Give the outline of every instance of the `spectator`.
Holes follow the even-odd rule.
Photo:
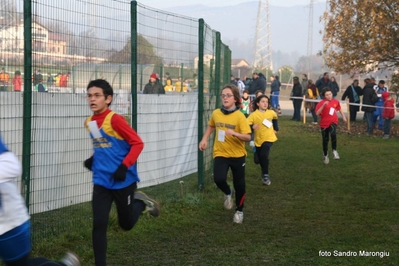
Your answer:
[[[237,86],[237,83],[235,78],[232,74],[230,78],[230,83],[236,86]]]
[[[60,80],[60,87],[67,87],[68,82],[70,74],[69,71],[68,73],[61,75]]]
[[[376,109],[374,105],[378,101],[378,97],[373,89],[374,85],[370,80],[371,79],[366,79],[365,82],[368,82],[367,83],[363,90],[363,94],[362,105],[361,109],[365,114],[365,116],[367,124],[367,131],[366,129],[367,134],[372,134],[373,132],[374,127],[373,118],[373,114],[375,110]]]
[[[181,78],[182,80],[181,76],[179,76],[177,81],[176,82],[174,86],[174,91],[179,92],[183,91],[182,90],[182,82]]]
[[[252,83],[252,79],[247,77],[244,77],[245,90],[247,90],[249,92],[250,87]]]
[[[335,77],[331,77],[330,86],[331,89],[333,94],[333,98],[336,98],[338,93],[339,93],[340,88],[339,87],[338,83],[336,81]]]
[[[266,80],[262,73],[259,73],[259,74],[255,72],[254,74],[253,72],[253,79],[251,84],[248,90],[250,95],[254,95],[256,91],[260,90],[261,91],[264,93],[266,88]]]
[[[378,99],[376,103],[375,102],[376,110],[374,111],[373,120],[373,127],[376,123],[378,118],[378,128],[379,130],[383,130],[383,124],[384,122],[382,116],[383,111],[384,101],[382,98],[382,93],[388,91],[388,89],[385,85],[385,81],[384,80],[380,80],[377,87],[377,85],[374,85],[374,89],[378,97]]]
[[[166,82],[169,78],[171,80],[170,74],[171,73],[167,72],[165,74],[165,84],[168,82]]]
[[[34,81],[34,86],[36,86],[38,84],[40,80],[43,80],[43,75],[41,74],[41,70],[39,69],[37,70],[36,70],[34,74],[34,78],[33,83]]]
[[[302,87],[297,76],[296,75],[293,79],[293,86],[291,94],[291,96],[294,97],[290,99],[293,101],[293,106],[294,110],[293,117],[289,120],[300,121],[300,112],[303,99],[302,98]]]
[[[172,81],[170,77],[169,76],[166,80],[166,86],[164,88],[165,91],[172,92],[173,90],[173,88]]]
[[[7,91],[7,89],[10,77],[8,73],[6,73],[4,68],[2,68],[0,75],[0,91]]]
[[[315,84],[319,92],[320,97],[323,98],[323,94],[322,96],[321,92],[325,87],[331,88],[331,82],[329,78],[329,74],[330,73],[326,72],[322,75],[324,76],[315,82],[317,83]]]
[[[18,69],[17,71],[15,71],[14,77],[12,81],[12,83],[14,87],[14,91],[21,91],[22,87],[22,80],[21,73]]]
[[[239,78],[234,79],[236,80],[237,86],[239,90],[240,94],[240,96],[242,96],[245,89],[245,85],[243,81],[239,80],[241,79]]]
[[[308,78],[307,74],[302,74],[302,80],[301,84],[303,91],[303,93],[301,94],[305,95],[306,95],[306,94],[308,90]]]
[[[343,94],[341,100],[343,101],[347,98],[349,99],[350,107],[349,106],[350,116],[350,121],[355,123],[356,119],[357,113],[359,110],[359,105],[352,105],[355,104],[360,104],[360,97],[363,93],[362,89],[359,86],[359,80],[355,79],[351,85],[347,87],[347,88]]]
[[[47,76],[47,85],[50,86],[54,85],[54,79],[52,75],[50,74],[52,73],[48,73]]]
[[[317,89],[313,81],[314,80],[309,79],[308,82],[306,93],[306,98],[313,101],[306,102],[306,108],[311,112],[313,119],[312,125],[313,124],[317,124],[318,120],[318,117],[315,110],[316,102],[312,102],[320,97]]]
[[[59,73],[54,77],[55,85],[55,86],[59,87],[60,85],[60,79],[62,75],[63,74]]]
[[[150,77],[149,83],[146,84],[144,88],[143,94],[165,94],[165,92],[164,88],[161,83],[157,81],[157,77],[155,73],[152,73]]]
[[[191,90],[190,85],[188,81],[188,79],[184,79],[183,86],[183,92],[190,92]]]
[[[48,91],[47,87],[43,84],[43,80],[39,80],[39,82],[35,87],[35,91],[40,92],[48,92]]]
[[[388,139],[390,135],[391,125],[391,121],[395,116],[394,106],[395,102],[393,98],[390,96],[389,92],[383,92],[382,94],[382,98],[384,102],[384,107],[382,115],[382,117],[384,120],[384,133],[383,137],[384,139]]]
[[[278,106],[279,108],[279,100],[280,90],[281,84],[279,80],[279,76],[276,75],[272,80],[271,87],[271,108],[277,113],[279,113]]]

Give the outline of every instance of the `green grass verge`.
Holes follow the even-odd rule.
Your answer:
[[[118,227],[115,209],[112,213],[108,233],[108,265],[321,265],[399,265],[399,189],[397,152],[399,148],[398,138],[384,140],[379,137],[370,137],[363,135],[353,135],[338,132],[338,150],[342,159],[333,161],[330,154],[330,164],[323,165],[321,151],[321,135],[316,127],[290,121],[285,117],[281,117],[279,139],[272,149],[270,159],[271,186],[263,186],[260,179],[260,167],[254,164],[249,146],[246,173],[247,195],[245,210],[244,224],[232,224],[233,212],[223,209],[223,195],[212,182],[211,176],[207,176],[204,192],[197,192],[197,179],[194,175],[143,190],[161,203],[163,211],[157,219],[143,215],[133,230],[125,232]],[[35,238],[33,254],[56,259],[61,257],[66,250],[72,250],[81,257],[82,265],[94,265],[91,243],[91,224],[90,203],[78,208],[64,209],[50,215],[65,228],[62,232],[56,228],[52,234],[52,223],[48,219],[48,214],[37,215],[32,219]],[[360,256],[359,251],[389,252],[389,256],[381,257]],[[357,256],[337,256],[341,252],[356,252]],[[330,256],[319,256],[320,251],[332,252]],[[39,229],[45,225],[48,230]]]

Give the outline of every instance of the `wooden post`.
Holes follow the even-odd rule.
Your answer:
[[[346,100],[347,108],[347,126],[349,133],[350,131],[350,105],[348,97]]]
[[[303,99],[303,124],[306,124],[306,97],[304,94]]]

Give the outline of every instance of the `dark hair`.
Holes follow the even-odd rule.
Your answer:
[[[327,87],[326,87],[322,89],[321,94],[324,98],[325,94],[325,93],[329,91],[332,92],[331,88]]]
[[[264,94],[264,92],[260,90],[256,90],[258,91],[255,91],[255,96],[259,93]]]
[[[324,76],[330,73],[327,72],[324,72],[323,76]]]
[[[15,76],[16,75],[20,76],[21,74],[22,73],[18,70],[16,70],[15,72]]]
[[[307,78],[307,74],[301,74],[306,78]]]
[[[278,77],[276,74],[275,79],[279,80],[279,75]]]
[[[269,101],[267,102],[270,103],[270,101],[269,97],[263,94],[259,96],[253,101],[253,110],[255,110],[259,109],[259,106],[257,105],[261,100],[261,99],[265,98]],[[268,109],[272,108],[271,107],[269,103],[268,105]]]
[[[354,79],[353,82],[354,83],[359,82],[359,80],[358,79]]]
[[[249,92],[246,88],[243,92],[243,95],[245,93],[249,94]]]
[[[97,87],[102,89],[106,100],[108,96],[113,96],[113,89],[112,87],[106,80],[102,79],[97,79],[95,80],[90,81],[88,85],[87,86],[87,90],[88,90],[92,87]],[[107,106],[111,105],[112,101],[111,101],[109,105]]]
[[[384,80],[380,80],[379,83],[380,84],[385,84],[385,81]]]
[[[235,100],[235,105],[238,110],[241,106],[241,97],[238,88],[233,84],[227,84],[225,85],[224,85],[221,91],[221,92],[225,89],[231,89],[232,92]]]

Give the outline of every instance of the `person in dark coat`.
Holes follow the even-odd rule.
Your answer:
[[[333,94],[333,98],[336,98],[338,93],[340,89],[338,83],[336,81],[335,77],[331,77],[330,83],[331,81],[330,87],[332,91]]]
[[[323,98],[322,94],[321,93],[322,90],[327,87],[331,89],[331,80],[329,78],[329,73],[327,72],[325,72],[321,78],[317,80],[315,84],[319,92],[320,97]]]
[[[299,78],[295,76],[293,79],[293,86],[291,94],[292,97],[296,97],[294,98],[292,98],[294,110],[293,116],[291,120],[298,121],[300,121],[300,112],[302,104],[302,86],[299,81]]]
[[[359,80],[355,79],[351,85],[347,87],[347,88],[343,94],[341,100],[343,101],[347,98],[349,99],[350,107],[349,106],[350,116],[350,121],[355,123],[357,112],[360,110],[359,105],[351,105],[354,104],[360,104],[360,96],[364,93],[359,85]]]
[[[165,94],[165,91],[163,86],[159,80],[158,81],[157,76],[154,72],[150,77],[149,83],[146,84],[144,88],[143,94]]]
[[[251,85],[250,83],[249,92],[250,95],[254,95],[256,91],[260,90],[261,91],[264,93],[265,93],[266,87],[266,80],[265,76],[261,73],[253,73],[253,79]]]
[[[373,114],[376,108],[374,106],[378,99],[378,97],[374,89],[374,84],[369,81],[371,80],[368,80],[366,85],[363,90],[362,108],[361,109],[365,114],[366,121],[367,123],[367,133],[372,135],[374,126],[373,119],[374,114]]]

